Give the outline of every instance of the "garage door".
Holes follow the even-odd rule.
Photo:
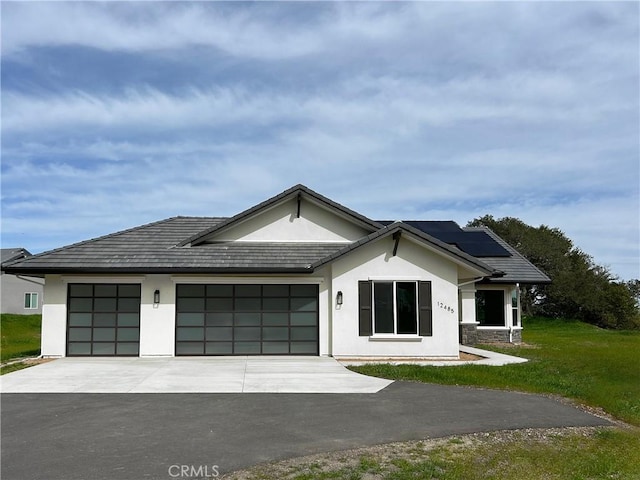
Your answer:
[[[139,356],[140,309],[140,293],[141,289],[139,284],[70,284],[68,289],[67,356]]]
[[[318,285],[254,285],[236,284],[214,285],[186,285],[177,285],[176,312],[176,355],[318,355]]]

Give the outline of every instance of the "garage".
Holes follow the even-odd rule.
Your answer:
[[[318,355],[318,285],[305,284],[177,284],[176,289],[176,355]]]
[[[67,356],[139,356],[141,286],[137,284],[68,284]]]

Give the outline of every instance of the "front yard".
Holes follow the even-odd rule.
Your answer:
[[[531,359],[529,363],[495,367],[474,365],[450,367],[424,367],[413,365],[373,365],[351,368],[357,372],[386,378],[454,385],[464,385],[556,395],[569,398],[591,410],[620,419],[615,427],[594,428],[545,429],[487,433],[388,445],[327,454],[259,466],[249,470],[228,475],[229,479],[260,480],[289,479],[293,480],[336,479],[396,480],[413,479],[461,480],[488,479],[514,480],[615,479],[640,479],[640,333],[604,330],[579,322],[538,318],[526,319],[522,346],[507,347],[483,346],[498,351]]]
[[[531,359],[529,363],[495,367],[472,365],[449,367],[424,367],[412,365],[373,365],[351,368],[361,373],[393,379],[516,390],[567,397],[593,411],[609,415],[620,421],[616,427],[530,430],[487,433],[386,445],[349,451],[332,453],[259,466],[246,471],[229,474],[227,478],[256,480],[285,479],[305,480],[320,479],[434,479],[445,480],[502,479],[640,479],[640,332],[606,331],[579,322],[534,318],[525,320],[524,345],[511,347],[484,346],[506,353]],[[1,315],[2,362],[38,355],[40,346],[40,316]],[[16,368],[29,366],[20,361]]]

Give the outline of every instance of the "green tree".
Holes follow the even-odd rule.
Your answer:
[[[543,225],[539,227],[529,226],[517,218],[509,217],[494,219],[490,214],[469,222],[468,226],[486,226],[495,232],[551,278],[551,285],[522,286],[522,307],[525,314],[552,317],[574,318],[606,328],[631,329],[640,329],[640,310],[638,304],[639,281],[635,280],[625,283],[618,280],[605,267],[596,265],[590,256],[578,248],[573,243],[561,230]]]

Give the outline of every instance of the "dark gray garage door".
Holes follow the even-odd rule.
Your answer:
[[[206,285],[178,284],[177,288],[176,309],[176,355],[318,355],[318,285],[256,285],[234,284]]]
[[[70,284],[68,289],[67,356],[139,356],[140,309],[140,296],[141,288],[139,284]]]

